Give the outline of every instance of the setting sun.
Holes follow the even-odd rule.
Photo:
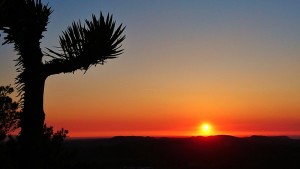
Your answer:
[[[200,134],[205,136],[212,135],[213,131],[212,130],[212,126],[211,125],[207,123],[203,123],[200,128]]]

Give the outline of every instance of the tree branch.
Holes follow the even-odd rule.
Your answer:
[[[44,72],[46,76],[47,77],[55,74],[66,73],[71,73],[76,71],[77,70],[87,70],[91,65],[92,64],[87,61],[89,60],[83,59],[78,59],[68,60],[59,58],[55,58],[50,61],[45,63],[44,66]],[[104,64],[105,60],[108,59],[112,59],[116,57],[107,57],[97,64]]]
[[[123,52],[122,46],[121,44],[125,38],[125,35],[122,34],[125,28],[122,24],[117,27],[115,25],[115,21],[112,20],[112,16],[108,14],[106,18],[100,12],[100,17],[97,19],[94,14],[91,21],[85,20],[86,25],[82,25],[80,21],[76,23],[75,22],[69,27],[64,31],[62,36],[60,36],[60,45],[59,49],[63,52],[62,53],[56,52],[47,48],[49,52],[44,54],[54,59],[44,64],[44,69],[47,77],[54,74],[75,72],[73,71],[78,70],[87,70],[93,65],[104,64],[105,60],[115,58]]]

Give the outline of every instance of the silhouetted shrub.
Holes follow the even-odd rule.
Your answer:
[[[68,131],[63,128],[55,132],[54,131],[52,126],[48,127],[45,123],[44,128],[43,142],[41,155],[43,156],[43,160],[44,168],[47,169],[51,169],[70,168],[70,166],[72,162],[72,156],[73,156],[71,152],[63,148],[63,143],[67,137]]]
[[[13,93],[14,91],[14,89],[9,85],[7,86],[0,86],[0,141],[3,141],[6,137],[9,134],[14,131],[19,127],[18,122],[19,124],[19,112],[17,111],[19,107],[19,106],[18,102],[13,101],[11,97],[9,95]]]

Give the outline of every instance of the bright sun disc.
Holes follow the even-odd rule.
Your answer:
[[[201,135],[208,136],[208,135],[212,135],[212,126],[211,125],[207,123],[203,123],[201,126],[201,132],[200,130]]]

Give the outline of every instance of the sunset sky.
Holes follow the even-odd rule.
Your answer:
[[[76,0],[43,0],[54,9],[45,37],[42,41],[42,48],[58,46],[58,37],[72,22],[91,18],[92,13],[98,15],[101,11],[105,14],[112,13],[117,23],[123,23],[126,27],[126,38],[123,44],[124,54],[113,60],[109,60],[106,64],[93,67],[86,72],[77,71],[73,74],[62,74],[49,77],[46,82],[44,107],[46,114],[46,122],[58,129],[62,127],[70,131],[70,136],[77,137],[86,137],[128,135],[172,136],[195,135],[201,134],[201,123],[209,123],[213,128],[212,134],[245,135],[261,134],[266,135],[300,135],[300,1],[294,0],[190,0],[186,1],[178,0]],[[17,74],[14,68],[16,56],[12,45],[0,46],[0,85],[14,84],[14,79]],[[0,41],[3,44],[3,34],[1,34]]]

